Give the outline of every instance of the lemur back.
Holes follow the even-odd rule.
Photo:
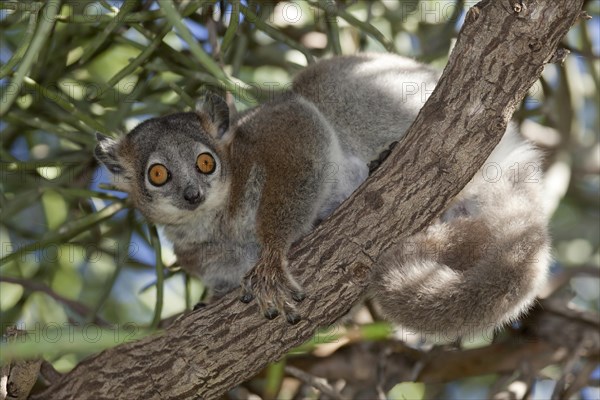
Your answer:
[[[231,119],[224,99],[209,93],[195,112],[175,114],[146,121],[118,141],[100,135],[95,156],[111,170],[119,187],[129,193],[134,203],[150,221],[162,224],[183,269],[202,278],[218,298],[242,285],[240,300],[247,303],[255,298],[266,317],[274,318],[283,313],[290,324],[300,321],[295,305],[306,296],[287,268],[287,253],[291,244],[312,228],[314,223],[326,217],[368,177],[368,165],[393,143],[401,139],[434,87],[439,73],[410,59],[392,55],[368,54],[333,58],[307,68],[295,78],[291,91]],[[419,330],[457,334],[505,323],[516,317],[530,305],[543,282],[548,264],[547,219],[541,208],[539,173],[531,181],[524,180],[531,166],[539,172],[539,154],[510,128],[486,164],[499,167],[499,179],[487,179],[483,168],[439,220],[427,230],[381,256],[370,292],[380,301],[384,313],[398,323]],[[516,168],[516,177],[510,177],[510,168]]]
[[[315,104],[339,135],[341,145],[344,151],[358,157],[365,163],[376,159],[380,152],[387,148],[391,142],[399,140],[404,134],[435,87],[439,72],[409,59],[390,54],[368,54],[340,57],[319,62],[303,70],[294,80],[292,90]]]

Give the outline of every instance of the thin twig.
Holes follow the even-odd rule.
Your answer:
[[[308,4],[337,15],[366,34],[370,36],[383,45],[386,50],[392,52],[396,52],[395,44],[378,30],[377,28],[369,23],[361,21],[345,10],[338,8],[329,8],[318,2],[309,1]]]
[[[600,329],[600,314],[590,311],[581,310],[570,308],[564,304],[549,300],[543,300],[541,303],[544,310],[556,315],[581,322],[595,329]]]
[[[44,293],[61,303],[65,305],[73,311],[84,318],[87,318],[92,312],[88,307],[78,302],[71,300],[56,293],[50,288],[44,284],[29,280],[1,275],[0,278],[0,282],[3,282],[17,284],[31,291],[36,291]],[[99,325],[105,327],[110,327],[111,325],[96,315],[94,317],[94,322]]]
[[[585,363],[576,374],[574,379],[572,383],[568,386],[564,392],[564,398],[567,399],[571,398],[574,394],[586,386],[588,386],[590,374],[597,368],[598,364],[589,360],[588,359]]]
[[[62,375],[61,373],[57,371],[51,363],[45,360],[42,360],[42,363],[40,369],[40,373],[44,379],[48,382],[48,385],[51,385],[55,383]]]
[[[150,226],[150,241],[155,253],[155,261],[157,278],[156,285],[156,302],[153,319],[151,325],[152,328],[156,329],[159,325],[163,307],[164,297],[164,266],[162,260],[161,246],[156,226]]]
[[[340,400],[345,400],[345,397],[328,384],[326,380],[322,378],[316,377],[305,372],[295,367],[289,365],[285,367],[285,371],[290,375],[294,377],[311,386],[319,391],[323,394],[328,396],[333,399]]]
[[[567,390],[567,385],[568,381],[572,381],[573,371],[579,358],[585,342],[581,342],[572,352],[567,359],[562,370],[564,371],[560,379],[556,383],[554,390],[551,397],[551,400],[558,400],[566,398],[565,394]]]
[[[521,368],[523,380],[526,385],[526,390],[522,397],[522,400],[529,400],[532,394],[535,382],[536,372],[533,367],[533,366],[529,360],[524,360]]]
[[[339,27],[337,21],[337,16],[335,11],[337,7],[336,2],[332,0],[319,0],[320,4],[321,4],[325,11],[325,16],[329,40],[332,49],[334,54],[338,55],[342,54],[342,51],[339,36]]]

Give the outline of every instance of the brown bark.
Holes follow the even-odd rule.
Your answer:
[[[439,84],[405,137],[394,149],[390,157],[368,181],[326,221],[297,245],[290,256],[290,266],[306,289],[308,296],[299,308],[304,320],[294,326],[288,325],[282,317],[267,322],[259,313],[256,304],[244,305],[233,295],[179,320],[162,334],[110,349],[82,362],[37,398],[52,399],[113,399],[117,398],[170,399],[213,398],[252,376],[293,347],[309,340],[317,327],[328,325],[346,313],[363,293],[369,282],[371,269],[375,266],[378,256],[395,242],[421,230],[441,212],[477,171],[499,140],[514,109],[540,74],[545,63],[552,59],[559,42],[579,16],[583,0],[488,0],[480,3],[469,11],[455,48]]]

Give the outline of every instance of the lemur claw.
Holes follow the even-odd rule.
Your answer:
[[[277,318],[275,317],[279,316],[279,312],[278,310],[273,308],[270,308],[266,310],[264,314],[266,318],[271,320]]]
[[[304,300],[306,296],[299,285],[285,271],[281,266],[271,266],[262,264],[257,266],[245,276],[242,282],[242,294],[239,300],[247,304],[255,298],[264,316],[270,320],[274,319],[282,313],[289,324],[296,324],[302,319],[295,307],[294,303],[298,303]]]
[[[254,298],[254,296],[250,293],[245,293],[241,296],[240,297],[240,301],[247,304],[248,303],[250,303]]]

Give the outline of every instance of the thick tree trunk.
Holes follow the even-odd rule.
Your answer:
[[[345,314],[364,293],[380,254],[395,243],[425,228],[469,181],[498,142],[514,109],[541,73],[544,65],[553,60],[559,42],[579,16],[583,0],[488,0],[478,4],[469,11],[455,48],[439,83],[404,139],[397,145],[389,158],[357,192],[326,221],[297,245],[290,256],[290,266],[306,289],[309,297],[298,307],[304,319],[295,326],[288,325],[282,317],[269,322],[260,315],[255,304],[241,304],[233,294],[216,303],[182,318],[162,334],[110,349],[82,362],[37,398],[50,399],[178,399],[213,398],[252,376],[292,348],[310,339],[317,328],[330,324]]]

